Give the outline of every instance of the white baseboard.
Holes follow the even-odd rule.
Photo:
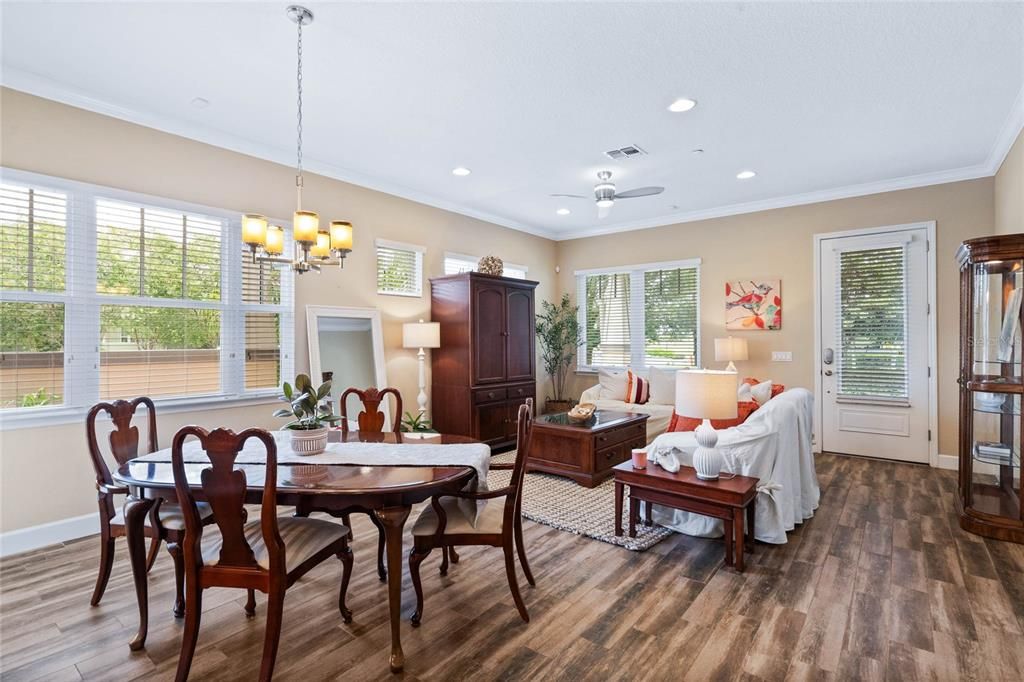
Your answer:
[[[5,557],[80,538],[99,533],[99,524],[98,511],[88,514],[64,519],[31,527],[0,533],[0,557]]]
[[[959,468],[959,457],[951,455],[938,454],[937,468],[957,471]]]

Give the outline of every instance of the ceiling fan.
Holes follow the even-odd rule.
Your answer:
[[[598,213],[598,218],[605,218],[616,200],[649,196],[660,194],[664,191],[664,187],[656,186],[641,187],[617,193],[615,184],[610,181],[612,175],[610,171],[604,170],[597,173],[599,181],[594,187],[594,192]],[[586,196],[573,194],[552,194],[549,196],[582,199],[590,199]]]

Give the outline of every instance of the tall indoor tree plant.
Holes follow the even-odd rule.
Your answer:
[[[583,342],[582,333],[578,317],[578,306],[571,303],[569,295],[565,293],[557,305],[546,301],[542,301],[542,310],[537,316],[536,329],[537,337],[541,347],[545,372],[550,376],[553,396],[546,399],[545,412],[557,412],[570,410],[574,401],[568,398],[566,391],[567,378],[576,356],[577,350]]]

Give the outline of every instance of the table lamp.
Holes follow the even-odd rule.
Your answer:
[[[427,396],[425,389],[425,348],[440,348],[440,324],[435,322],[425,322],[421,319],[417,322],[403,324],[403,348],[418,348],[419,376],[419,392],[417,398],[420,415],[426,414]]]
[[[747,340],[743,338],[730,337],[724,338],[715,338],[715,358],[717,362],[728,361],[726,371],[733,372],[737,371],[733,361],[744,361],[748,360],[748,347]]]
[[[699,479],[706,480],[718,479],[724,459],[716,448],[718,435],[711,424],[710,419],[734,419],[737,415],[737,372],[709,370],[679,370],[676,374],[676,389],[675,410],[678,415],[703,419],[693,434],[698,446],[693,455],[693,464]]]

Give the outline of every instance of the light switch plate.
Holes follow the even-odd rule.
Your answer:
[[[781,362],[792,362],[792,352],[786,351],[772,351],[772,361]]]

